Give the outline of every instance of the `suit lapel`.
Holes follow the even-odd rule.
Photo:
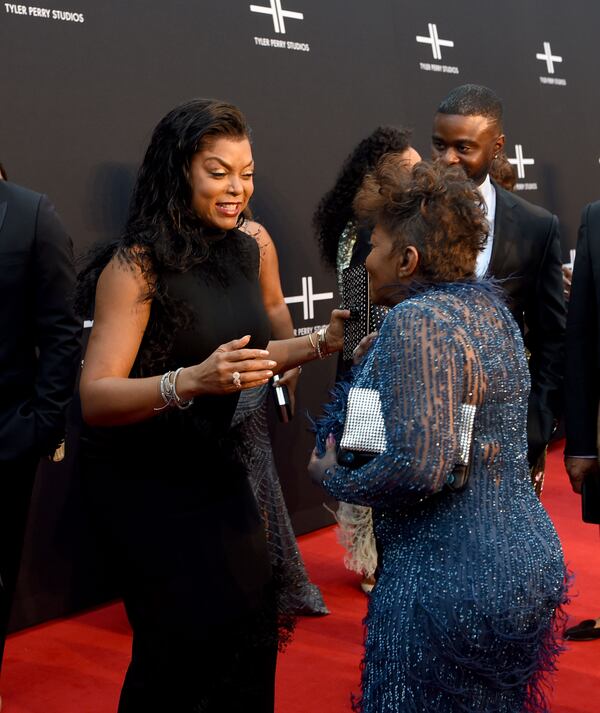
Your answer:
[[[492,182],[496,192],[496,206],[492,252],[487,272],[487,276],[494,277],[500,279],[508,276],[507,271],[507,262],[510,256],[511,248],[514,243],[516,228],[511,210],[512,204],[510,193],[502,189],[493,181]]]

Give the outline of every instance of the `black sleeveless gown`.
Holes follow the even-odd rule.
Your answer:
[[[132,657],[121,695],[119,713],[165,711],[204,713],[250,710],[259,713],[272,711],[277,638],[276,598],[262,521],[239,452],[239,435],[231,423],[239,395],[197,397],[191,409],[163,411],[148,421],[125,427],[85,429],[82,466],[90,502],[119,569],[122,594],[134,635]],[[209,260],[185,273],[164,276],[174,304],[185,305],[188,319],[185,327],[171,325],[172,342],[167,370],[199,363],[223,343],[250,333],[252,347],[265,348],[269,338],[269,326],[258,283],[259,255],[256,240],[235,230],[212,240]],[[151,319],[157,318],[153,305]],[[151,348],[143,343],[140,351]]]

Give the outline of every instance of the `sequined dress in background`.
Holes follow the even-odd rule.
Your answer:
[[[377,552],[373,530],[372,514],[370,508],[339,501],[335,515],[338,525],[338,540],[345,550],[344,561],[346,568],[359,574],[366,578],[372,578],[375,574],[377,566]],[[343,299],[343,289],[342,272],[351,265],[355,247],[359,238],[359,228],[356,220],[349,220],[341,234],[338,242],[336,272],[339,292]],[[338,377],[342,375],[345,369],[341,356],[338,362]]]
[[[371,507],[380,551],[380,572],[369,602],[361,698],[354,707],[363,713],[434,712],[508,713],[548,711],[541,683],[559,652],[556,611],[565,598],[565,570],[561,547],[553,526],[531,487],[527,457],[526,419],[529,376],[521,336],[510,314],[490,288],[473,283],[429,287],[396,306],[387,317],[376,342],[355,377],[355,385],[379,389],[388,443],[387,450],[357,471],[339,467],[323,485],[337,499]],[[471,394],[478,406],[474,427],[472,468],[468,487],[459,494],[443,488],[456,458],[458,445],[454,427],[464,393]],[[344,420],[345,396],[341,390],[318,425],[318,448],[331,430],[339,435]]]

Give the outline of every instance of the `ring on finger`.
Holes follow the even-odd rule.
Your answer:
[[[238,388],[241,388],[241,376],[239,372],[235,370],[232,374],[232,381],[234,385]]]

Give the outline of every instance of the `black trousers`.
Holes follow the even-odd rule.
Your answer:
[[[2,665],[2,660],[12,602],[17,580],[31,496],[38,463],[38,457],[28,457],[15,461],[0,461],[0,627],[0,670]]]

